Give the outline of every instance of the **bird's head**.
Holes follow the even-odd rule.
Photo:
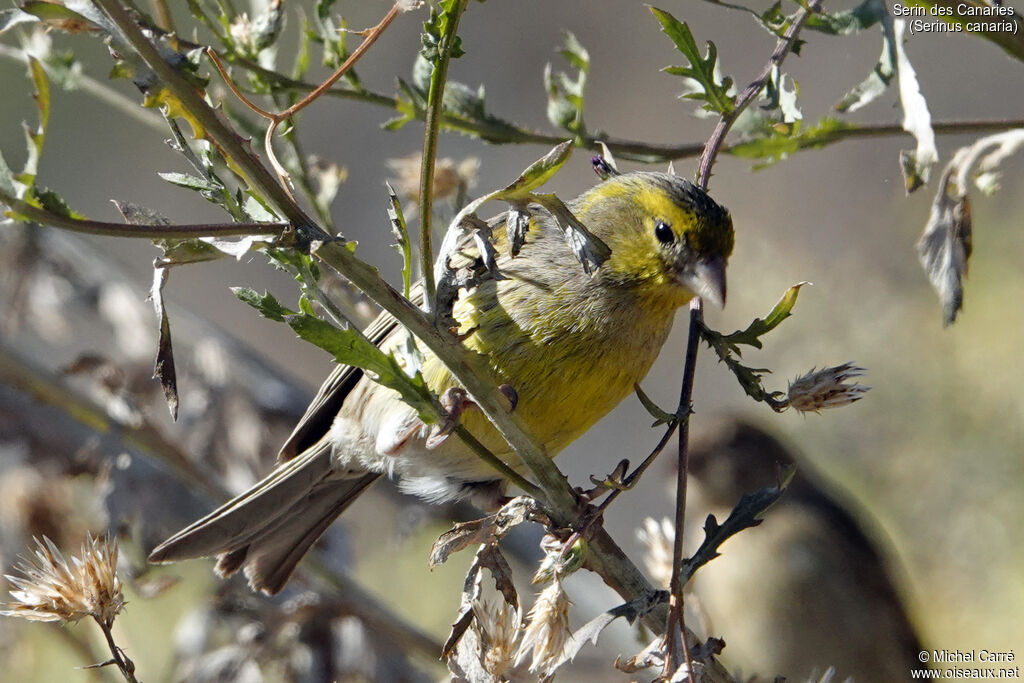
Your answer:
[[[582,195],[571,207],[577,216],[591,231],[611,248],[611,254],[598,275],[613,283],[640,289],[650,296],[672,301],[677,307],[697,295],[718,306],[724,305],[726,294],[725,267],[735,241],[730,213],[692,183],[678,176],[652,172],[634,172],[610,178]]]

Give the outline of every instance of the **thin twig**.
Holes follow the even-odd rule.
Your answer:
[[[433,311],[436,291],[434,270],[431,225],[432,213],[432,195],[439,127],[442,116],[444,94],[451,55],[461,18],[469,0],[457,0],[451,10],[445,32],[437,48],[438,55],[432,71],[429,84],[420,172],[419,203],[420,225],[420,257],[425,289],[424,306],[428,312]]]
[[[693,664],[685,634],[685,623],[683,609],[683,582],[681,578],[687,485],[688,443],[689,428],[696,361],[698,353],[703,312],[701,299],[697,296],[690,303],[690,322],[683,378],[681,387],[678,416],[679,422],[677,478],[675,518],[675,533],[673,543],[673,557],[666,636],[667,650],[665,658],[666,676],[670,676],[679,667],[675,636],[677,626],[682,633],[682,647],[689,677],[693,679]]]
[[[118,668],[128,683],[138,683],[134,674],[135,668],[134,664],[115,643],[112,633],[111,625],[96,617],[95,620],[103,632],[106,641],[111,652],[113,662]]]
[[[697,184],[702,189],[707,189],[712,167],[728,132],[739,116],[756,98],[767,84],[773,69],[780,67],[791,49],[801,29],[811,14],[817,12],[823,0],[811,0],[778,42],[768,62],[759,76],[747,86],[739,96],[732,110],[722,116],[706,143],[698,165]]]
[[[289,223],[226,223],[159,225],[142,225],[99,221],[69,217],[51,212],[34,206],[0,191],[0,204],[5,204],[18,216],[26,218],[33,222],[57,227],[71,231],[86,234],[108,236],[159,239],[184,239],[211,236],[225,237],[263,235],[279,235],[289,227]]]
[[[332,75],[296,103],[279,113],[271,113],[257,106],[242,94],[228,74],[217,54],[212,48],[207,48],[207,52],[213,60],[216,67],[232,92],[248,107],[256,113],[270,121],[264,139],[264,145],[267,156],[283,187],[290,194],[290,177],[287,171],[277,158],[272,145],[274,133],[281,123],[287,120],[312,103],[332,88],[335,83],[352,68],[357,61],[364,55],[393,21],[402,11],[403,3],[399,0],[391,8],[381,21],[375,26],[359,33],[364,36],[364,40],[335,71]]]
[[[681,633],[682,650],[688,678],[693,681],[693,662],[685,634],[681,572],[682,567],[687,481],[689,419],[695,367],[698,353],[702,320],[702,303],[699,297],[691,301],[689,334],[680,397],[677,482],[672,573],[670,583],[670,595],[665,637],[666,650],[663,677],[670,678],[680,665],[676,637],[677,627]],[[712,167],[722,147],[726,135],[735,121],[764,88],[773,70],[780,67],[808,18],[821,6],[821,0],[811,0],[779,41],[760,75],[745,88],[730,111],[721,117],[705,146],[698,165],[697,184],[703,189],[707,189]]]

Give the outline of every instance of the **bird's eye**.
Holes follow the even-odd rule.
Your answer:
[[[660,220],[656,222],[654,233],[657,239],[663,244],[667,245],[672,243],[675,239],[675,235],[670,226],[664,221]]]

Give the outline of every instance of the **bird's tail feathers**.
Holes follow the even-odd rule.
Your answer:
[[[381,475],[369,472],[347,479],[331,479],[331,449],[326,440],[280,465],[260,483],[174,535],[155,548],[149,556],[149,562],[161,563],[218,555],[217,572],[223,576],[231,575],[243,567],[253,589],[271,593],[279,592],[304,554],[337,516]]]

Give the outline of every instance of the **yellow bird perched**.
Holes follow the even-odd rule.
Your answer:
[[[494,379],[515,389],[517,414],[553,457],[623,400],[646,374],[670,332],[676,310],[698,294],[719,306],[725,302],[725,265],[734,244],[730,213],[692,183],[671,174],[636,172],[610,178],[568,204],[574,214],[612,253],[594,274],[585,273],[553,218],[540,210],[531,218],[522,251],[512,257],[506,236],[495,238],[500,276],[461,293],[453,310],[464,345],[487,356]],[[263,481],[159,545],[150,556],[152,563],[218,555],[217,572],[226,577],[244,566],[251,588],[269,593],[279,592],[308,548],[346,507],[383,473],[398,478],[402,489],[435,502],[473,496],[478,502],[494,501],[504,487],[500,476],[456,437],[430,444],[414,409],[402,402],[396,392],[372,381],[358,369],[340,365],[329,377],[281,452],[278,465]],[[520,472],[525,468],[478,410],[464,414],[462,424],[501,459]],[[365,333],[385,351],[395,349],[405,336],[393,318],[383,313]],[[430,389],[440,395],[457,382],[437,358],[426,353],[422,373]]]

